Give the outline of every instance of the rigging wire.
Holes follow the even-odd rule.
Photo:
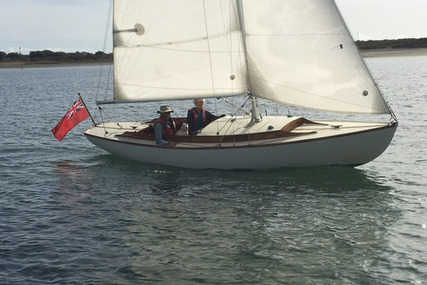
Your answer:
[[[251,115],[251,113],[250,112],[243,109],[244,106],[248,100],[245,101],[242,105],[243,106],[239,106],[233,103],[227,99],[220,97],[218,97],[217,100],[222,100],[228,104],[236,109],[241,111],[245,113],[247,115]]]
[[[105,56],[107,47],[108,40],[110,33],[110,27],[112,26],[111,21],[112,23],[113,5],[114,5],[113,0],[110,1],[109,9],[104,37],[103,49],[104,55],[102,56]],[[102,79],[105,75],[103,71],[104,71],[104,66],[101,65],[99,68],[99,72],[98,83],[96,90],[95,102],[98,102],[98,97],[101,93],[101,83],[103,83]],[[112,69],[112,65],[110,64],[108,69],[107,76],[107,81],[105,85],[104,95],[104,99],[105,101],[107,97],[110,80]],[[103,114],[101,106],[97,103],[96,103],[101,118],[101,122],[104,122]],[[105,133],[107,133],[106,129],[105,131],[105,125],[104,128]]]
[[[207,19],[206,5],[205,0],[203,0],[204,17],[205,23],[206,38],[208,50],[208,54],[210,67],[211,80],[212,86],[212,91],[214,95],[215,93],[215,85],[213,73],[213,67],[211,53],[210,41],[209,34]]]
[[[204,22],[205,21],[206,40],[208,49],[208,53],[210,69],[211,78],[212,88],[212,92],[215,96],[215,84],[213,70],[213,66],[211,52],[210,42],[209,31],[208,27],[207,18],[206,5],[205,0],[203,0]],[[216,114],[217,112],[217,107],[216,100],[214,100],[215,110]],[[217,127],[219,126],[217,122]],[[221,130],[218,130],[218,134],[219,132]]]
[[[104,55],[105,56],[108,40],[110,34],[111,20],[112,22],[113,1],[110,1],[109,10],[107,18],[107,22],[104,37],[103,49]],[[96,94],[96,101],[98,101],[98,95],[100,94],[101,84],[101,79],[103,76],[103,66],[100,66],[100,69],[98,83]],[[110,67],[108,71],[107,82],[104,95],[104,100],[106,99],[108,90],[109,83],[111,72],[111,64]]]
[[[224,134],[228,133],[228,132],[233,125],[234,128],[234,124],[233,124],[236,118],[241,111],[247,114],[248,115],[250,115],[251,114],[243,109],[243,108],[249,100],[251,96],[247,96],[246,100],[244,102],[241,107],[235,106],[237,105],[232,104],[225,99],[221,98],[234,107],[238,108],[237,109],[235,113],[230,116],[232,117],[228,120],[227,124],[224,124],[222,128],[217,131],[218,135],[227,125],[228,127],[224,133]],[[220,140],[221,142],[223,137],[224,138],[225,134]],[[233,133],[234,136],[234,130],[232,133]],[[218,97],[217,99],[219,99]]]

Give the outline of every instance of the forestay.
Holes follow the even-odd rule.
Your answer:
[[[333,0],[240,0],[239,6],[235,0],[145,0],[135,1],[115,0],[114,13],[115,100],[166,100],[239,95],[248,91],[257,96],[278,102],[322,110],[357,113],[389,113],[389,109],[359,53],[345,24]]]

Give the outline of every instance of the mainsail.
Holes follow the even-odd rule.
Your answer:
[[[356,113],[390,113],[389,109],[359,53],[347,28],[333,0],[142,0],[136,1],[114,0],[114,51],[115,73],[115,99],[128,101],[141,100],[146,101],[188,99],[202,97],[234,96],[249,92],[256,96],[286,104],[321,110]]]
[[[233,14],[236,10],[232,2],[223,0],[204,1],[196,0],[178,0],[120,1],[116,0],[114,10],[114,24],[115,100],[162,100],[216,97],[227,95],[238,95],[244,93],[247,89],[245,78],[245,64],[243,56],[241,33]],[[134,28],[137,23],[144,27],[143,35],[138,35]]]

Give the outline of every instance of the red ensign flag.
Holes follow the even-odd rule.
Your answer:
[[[60,141],[65,137],[67,133],[82,121],[89,117],[89,114],[83,103],[81,99],[77,99],[65,115],[53,129],[51,130],[55,138]]]

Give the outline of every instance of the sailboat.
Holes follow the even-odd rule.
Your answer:
[[[237,112],[220,118],[207,126],[196,136],[177,136],[171,139],[176,143],[176,147],[160,147],[156,145],[152,121],[140,122],[104,122],[95,124],[84,133],[87,139],[95,145],[119,157],[142,162],[197,169],[268,169],[289,167],[356,166],[370,162],[382,154],[389,145],[398,125],[398,121],[361,56],[335,2],[331,0],[143,0],[136,1],[115,0],[113,12],[114,94],[113,100],[101,100],[97,104],[159,102],[200,98],[228,99],[232,97],[246,98],[250,107],[248,114]],[[263,115],[259,108],[259,100],[268,100],[276,104],[281,104],[329,113],[364,114],[374,117],[378,114],[387,114],[385,121],[363,120],[317,120],[303,116],[275,116]],[[173,118],[177,124],[183,124],[187,118]]]

